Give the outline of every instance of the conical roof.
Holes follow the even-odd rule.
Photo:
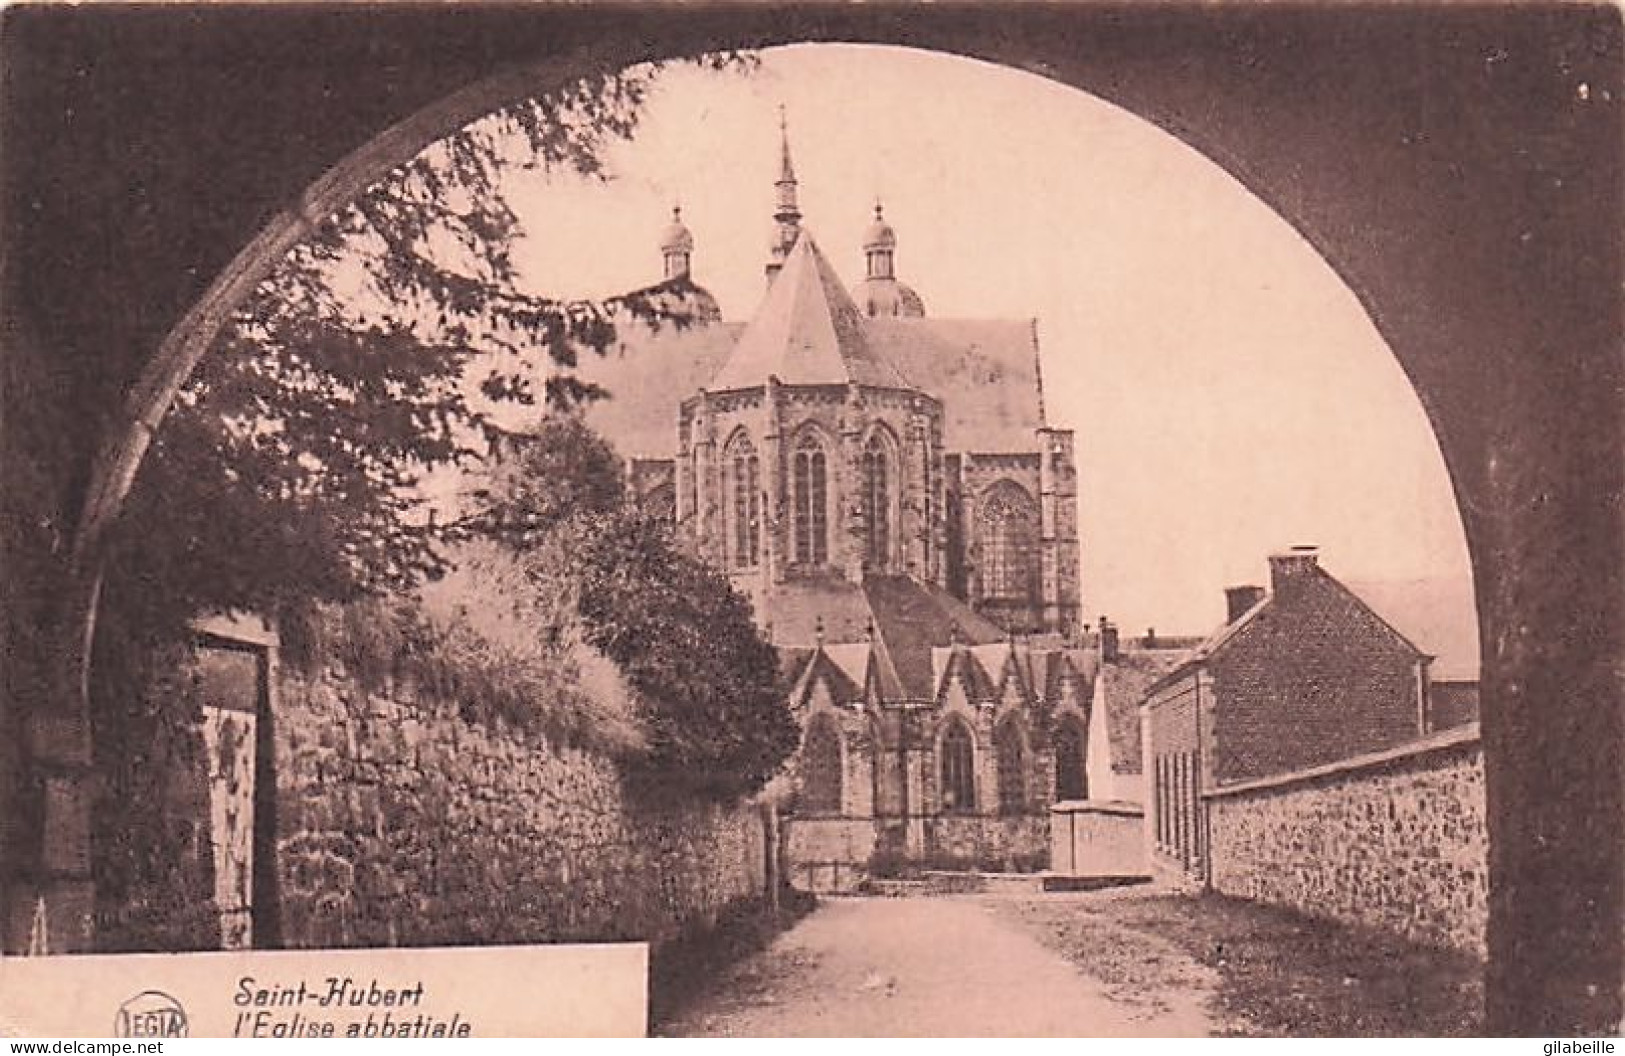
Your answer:
[[[745,328],[728,359],[707,387],[712,391],[760,387],[772,375],[784,384],[859,384],[898,388],[911,387],[901,373],[868,345],[860,312],[808,232],[802,231],[756,315]]]

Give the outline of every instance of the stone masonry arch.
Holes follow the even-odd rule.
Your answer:
[[[1097,94],[1164,128],[1220,164],[1303,233],[1355,292],[1411,379],[1437,434],[1462,513],[1475,574],[1484,654],[1483,721],[1491,825],[1490,1030],[1542,1034],[1596,1033],[1618,1024],[1625,959],[1625,780],[1625,579],[1625,422],[1620,341],[1621,16],[1607,7],[1520,5],[1514,8],[1336,9],[1266,5],[1160,5],[1151,13],[1105,4],[1011,10],[835,8],[615,12],[578,10],[191,12],[8,11],[7,66],[6,334],[27,334],[87,392],[107,347],[135,349],[110,382],[127,391],[122,414],[87,418],[100,449],[65,476],[73,538],[62,584],[61,663],[52,706],[29,712],[26,765],[68,780],[86,764],[82,660],[95,609],[97,550],[165,409],[232,306],[312,224],[425,143],[511,98],[546,90],[589,70],[721,48],[805,41],[903,44],[1009,64]],[[220,175],[213,188],[156,176],[144,188],[150,214],[107,236],[98,214],[75,220],[74,186],[106,189],[109,164],[147,172],[142,150],[121,157],[115,144],[141,136]],[[264,135],[267,122],[309,126],[308,87],[319,68],[323,91],[347,101],[303,136]],[[47,893],[88,878],[23,848]],[[150,86],[174,83],[177,98],[209,99],[210,107],[158,109],[166,123],[154,131]],[[7,888],[8,948],[27,896]],[[115,262],[74,285],[75,267],[99,257]],[[167,239],[147,238],[147,224],[168,222]],[[68,795],[48,811],[83,809]],[[173,63],[175,49],[206,61]]]

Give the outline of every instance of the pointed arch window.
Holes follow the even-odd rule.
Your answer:
[[[827,504],[827,457],[823,446],[816,434],[807,431],[799,438],[793,454],[793,474],[794,554],[796,562],[802,564],[826,564],[828,559]]]
[[[867,568],[878,570],[887,569],[891,563],[893,526],[892,521],[892,489],[895,476],[890,446],[882,434],[876,431],[869,439],[862,454],[863,512],[866,545],[865,562]]]
[[[994,740],[997,771],[999,813],[1006,815],[1024,814],[1027,810],[1026,747],[1022,733],[1015,719],[1006,719],[997,727]]]
[[[1055,763],[1055,797],[1057,801],[1087,799],[1088,793],[1085,772],[1085,741],[1080,725],[1075,719],[1068,718],[1061,720],[1056,732],[1054,741]]]
[[[757,565],[760,546],[760,463],[756,450],[745,433],[739,431],[729,443],[725,454],[728,524],[727,546],[730,565],[735,568],[751,568]]]
[[[1010,481],[1001,481],[987,490],[982,501],[981,519],[981,594],[986,599],[1033,605],[1039,600],[1039,557],[1037,508],[1025,489]]]
[[[801,808],[808,813],[834,814],[841,812],[843,788],[840,735],[827,717],[818,717],[810,721],[805,733],[801,761]]]
[[[974,751],[971,733],[961,721],[952,721],[942,737],[939,751],[941,802],[944,813],[971,813],[975,811]]]

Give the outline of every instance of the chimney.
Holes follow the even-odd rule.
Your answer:
[[[1288,585],[1301,580],[1315,571],[1318,566],[1318,547],[1299,545],[1291,548],[1288,552],[1271,555],[1269,559],[1271,578],[1271,591],[1278,594]]]
[[[1143,641],[1144,647],[1148,649],[1155,648],[1157,644],[1157,639],[1155,629],[1156,628],[1152,627],[1147,629],[1145,637]]]
[[[1227,609],[1226,624],[1233,624],[1261,601],[1266,593],[1262,587],[1251,585],[1226,588],[1225,593]]]
[[[1109,622],[1107,618],[1103,616],[1099,620],[1101,658],[1103,662],[1116,662],[1119,657],[1119,639],[1117,627]]]

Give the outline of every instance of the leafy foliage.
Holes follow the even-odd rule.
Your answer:
[[[404,590],[445,571],[446,526],[431,516],[422,484],[437,472],[482,457],[503,440],[516,408],[567,407],[604,394],[571,374],[581,355],[599,354],[613,342],[618,318],[686,326],[693,298],[685,279],[598,302],[557,300],[521,290],[511,256],[520,222],[503,195],[503,173],[521,165],[601,175],[604,143],[631,134],[658,67],[647,66],[588,78],[560,93],[516,103],[445,138],[383,178],[294,249],[236,313],[188,383],[155,438],[110,547],[109,575],[143,587],[123,594],[141,604],[133,620],[179,627],[198,611],[237,608],[273,613],[310,600],[347,602],[366,594]]]
[[[200,730],[202,694],[191,652],[136,629],[113,625],[97,636],[97,664],[126,673],[128,681],[99,680],[92,685],[93,742],[99,779],[94,814],[99,823],[91,847],[93,873],[96,878],[98,947],[108,952],[218,948],[221,926],[213,895],[213,862],[207,829],[209,812],[205,748]]]
[[[562,93],[515,104],[446,138],[383,178],[291,252],[236,312],[163,421],[109,541],[92,676],[92,719],[101,771],[111,775],[97,812],[93,848],[107,912],[133,921],[115,945],[210,946],[207,862],[199,876],[175,874],[177,854],[198,852],[198,832],[177,827],[208,812],[162,782],[174,774],[200,774],[196,702],[178,671],[193,616],[238,608],[280,618],[291,637],[336,620],[326,642],[364,665],[389,663],[488,718],[510,718],[564,739],[613,751],[634,750],[640,738],[629,690],[604,659],[568,636],[528,646],[483,635],[464,615],[366,599],[406,594],[447,571],[445,548],[462,530],[436,521],[422,485],[431,474],[482,455],[506,433],[503,407],[567,406],[601,394],[570,376],[581,355],[605,350],[621,317],[683,326],[692,286],[677,281],[602,302],[556,300],[520,291],[510,255],[520,224],[501,193],[502,174],[518,164],[601,174],[602,145],[633,130],[656,68],[646,67],[585,79]],[[42,515],[13,516],[6,505],[5,540],[23,539],[47,558],[61,547],[63,527]],[[162,896],[197,910],[188,916],[151,901]],[[27,381],[47,393],[56,381],[47,373]],[[29,624],[8,609],[7,633]],[[50,598],[30,610],[51,616]]]
[[[665,523],[631,506],[588,524],[580,540],[581,587],[578,604],[589,642],[615,661],[652,704],[646,719],[649,747],[642,773],[660,788],[683,787],[725,799],[760,790],[794,750],[798,732],[779,681],[776,653],[754,625],[748,603],[719,572],[674,547]]]
[[[776,653],[756,627],[748,603],[721,574],[675,545],[668,521],[625,500],[614,450],[575,419],[555,418],[512,446],[494,485],[481,493],[481,511],[474,522],[526,557],[524,566],[533,585],[554,597],[572,597],[584,640],[617,664],[644,703],[645,752],[631,760],[629,769],[642,783],[667,795],[675,789],[728,800],[761,789],[794,750],[798,733],[780,682]],[[569,496],[571,507],[554,505],[554,496]]]
[[[636,694],[608,661],[584,643],[568,610],[534,592],[512,556],[487,543],[458,548],[456,570],[426,589],[423,598],[401,595],[319,607],[283,624],[283,655],[290,665],[309,674],[332,665],[368,691],[393,694],[433,708],[453,708],[465,722],[503,728],[565,746],[616,757],[636,753],[643,745]]]
[[[471,496],[479,512],[473,521],[486,533],[494,533],[515,544],[536,543],[569,518],[584,514],[608,514],[624,502],[621,462],[612,447],[574,415],[556,414],[546,416],[526,434],[509,438],[489,467],[485,485],[474,490]]]

